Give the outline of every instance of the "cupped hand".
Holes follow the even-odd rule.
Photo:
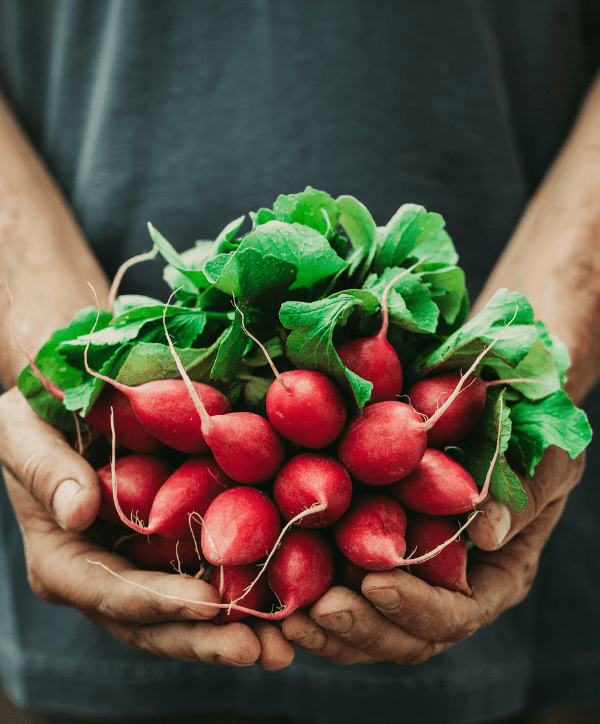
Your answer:
[[[104,627],[126,644],[176,659],[239,666],[257,665],[270,671],[288,666],[293,657],[293,648],[283,637],[279,628],[270,622],[256,622],[250,626],[240,622],[216,626],[211,620],[218,609],[206,605],[183,603],[176,598],[219,603],[219,593],[207,583],[187,576],[141,571],[125,559],[94,544],[84,532],[94,521],[100,505],[100,486],[93,468],[71,448],[61,433],[38,417],[17,389],[13,388],[0,397],[0,458],[7,487],[23,537],[28,576],[33,592],[48,603],[69,605],[83,612],[93,623]],[[89,561],[99,562],[128,581],[123,580]]]
[[[541,552],[561,514],[569,492],[580,479],[584,464],[583,455],[572,461],[563,450],[551,446],[546,452],[532,479],[520,478],[529,498],[525,510],[518,515],[489,497],[480,506],[482,512],[471,524],[468,533],[475,546],[469,553],[468,578],[473,596],[432,586],[403,570],[369,574],[362,583],[363,596],[341,587],[332,588],[307,611],[298,611],[285,620],[282,629],[286,638],[305,650],[339,663],[371,663],[385,660],[403,664],[418,663],[445,650],[493,621],[501,612],[523,601],[534,580]]]

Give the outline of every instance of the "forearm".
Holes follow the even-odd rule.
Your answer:
[[[474,312],[482,307],[500,286],[523,293],[532,304],[536,317],[544,321],[552,333],[557,335],[568,347],[572,360],[567,389],[575,401],[580,401],[600,377],[600,76],[591,91],[569,138],[543,182],[529,204],[509,244],[496,266],[475,306]]]
[[[12,308],[6,284],[14,297],[14,325],[16,338],[23,347],[34,354],[55,329],[66,324],[78,309],[95,303],[88,281],[93,285],[102,301],[107,295],[108,281],[88,246],[65,200],[16,121],[0,91],[0,271],[0,381],[6,388],[14,385],[19,371],[25,364],[23,356],[12,344]]]

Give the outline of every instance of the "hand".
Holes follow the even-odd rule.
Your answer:
[[[518,515],[488,497],[480,507],[484,514],[477,517],[469,527],[469,535],[476,546],[469,554],[469,583],[473,591],[472,597],[428,584],[403,570],[369,574],[362,583],[363,596],[341,587],[332,588],[307,611],[296,612],[283,622],[283,632],[287,639],[306,650],[338,663],[368,663],[386,660],[403,664],[418,663],[445,650],[491,622],[503,611],[523,601],[532,584],[541,552],[562,512],[568,494],[581,477],[584,463],[583,455],[572,461],[563,450],[553,447],[547,450],[532,479],[520,478],[529,498],[525,510]]]
[[[69,605],[82,611],[93,623],[104,627],[126,644],[151,651],[156,654],[189,661],[203,661],[234,666],[247,666],[255,663],[264,669],[275,670],[287,666],[293,658],[293,647],[284,639],[277,625],[263,621],[252,623],[252,628],[240,622],[217,626],[210,621],[218,610],[208,606],[187,604],[161,597],[118,579],[87,560],[98,561],[135,583],[171,596],[207,602],[219,602],[218,592],[207,583],[185,576],[137,570],[133,564],[93,543],[84,532],[95,519],[100,503],[100,486],[93,468],[69,446],[62,434],[39,418],[17,389],[13,388],[0,397],[0,456],[7,487],[23,536],[29,580],[35,594],[49,603]]]

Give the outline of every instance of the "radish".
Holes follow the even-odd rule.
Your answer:
[[[478,356],[465,374],[460,376],[453,390],[444,403],[426,421],[410,406],[402,402],[386,401],[372,404],[366,407],[363,412],[351,419],[338,444],[338,456],[349,472],[361,482],[370,485],[383,485],[390,484],[404,477],[414,470],[422,458],[427,447],[428,433],[459,395],[469,377],[487,353],[503,334],[504,329]]]
[[[131,454],[117,460],[112,464],[107,465],[96,471],[101,484],[102,497],[100,510],[98,515],[103,519],[120,525],[124,523],[132,527],[132,518],[148,520],[154,498],[161,487],[169,477],[171,473],[171,469],[168,463],[159,457],[142,454]],[[118,481],[121,515],[117,512],[114,502],[113,489],[113,478]]]
[[[385,401],[366,406],[362,413],[351,419],[338,444],[338,457],[351,474],[361,482],[370,485],[387,485],[405,476],[419,464],[427,446],[427,428],[421,417],[408,404],[392,401]]]
[[[246,329],[242,312],[238,309],[242,318],[242,329],[261,349],[276,378],[267,391],[265,403],[268,417],[275,430],[286,439],[310,449],[318,449],[326,447],[335,441],[343,430],[347,416],[347,405],[340,389],[335,382],[323,373],[312,370],[295,370],[279,373],[264,345]]]
[[[328,525],[337,520],[347,509],[352,495],[352,483],[349,474],[340,462],[330,456],[314,453],[300,453],[287,462],[276,477],[273,489],[273,498],[284,518],[288,521],[318,503],[326,503],[326,508],[320,512],[310,514],[294,523],[299,527],[316,528]]]
[[[250,589],[249,586],[257,579],[258,567],[256,563],[234,566],[215,566],[211,572],[210,583],[220,592],[221,602],[226,604],[235,601],[241,601],[245,607],[258,610],[264,609],[274,596],[270,588],[266,577],[261,577]],[[245,619],[251,614],[232,608],[231,612],[222,608],[215,617],[215,622],[224,624]]]
[[[334,525],[334,538],[343,555],[355,565],[369,571],[384,571],[405,564],[403,557],[406,550],[404,535],[407,523],[406,515],[400,504],[388,496],[381,493],[368,493],[356,497],[345,516]]]
[[[275,429],[285,438],[297,444],[310,449],[324,448],[334,442],[342,432],[347,419],[347,406],[340,388],[325,374],[311,370],[292,370],[276,375],[277,379],[270,386],[266,396],[266,407],[269,420]]]
[[[135,535],[126,548],[124,555],[141,569],[168,572],[178,572],[195,573],[201,567],[201,563],[194,540],[186,540],[178,541],[163,538],[157,535]]]
[[[493,380],[485,381],[474,375],[469,375],[464,381],[461,393],[438,419],[428,432],[428,443],[430,447],[441,448],[459,442],[474,428],[484,411],[488,387],[523,382],[540,382],[537,380],[520,378]],[[434,415],[440,405],[444,403],[453,392],[461,378],[461,372],[454,371],[444,373],[418,381],[409,390],[407,394],[411,405],[416,411],[428,418]]]
[[[457,462],[441,451],[431,448],[427,448],[423,457],[414,470],[406,476],[391,485],[390,492],[401,505],[410,510],[421,513],[441,516],[459,514],[473,509],[482,499],[476,484],[470,474]]]
[[[439,554],[440,550],[451,543],[470,522],[471,517],[459,532],[454,531],[454,536],[440,543],[436,548],[417,558],[403,558],[407,548],[405,537],[407,522],[405,511],[397,501],[383,493],[366,493],[356,498],[345,515],[334,526],[334,538],[343,555],[358,567],[371,571],[384,571],[400,566],[419,564]]]
[[[170,349],[183,381],[187,388],[197,414],[200,418],[200,428],[205,439],[219,465],[228,476],[238,483],[247,484],[258,484],[274,478],[284,464],[285,458],[285,448],[283,442],[269,421],[254,413],[248,412],[234,412],[210,415],[204,403],[180,361],[165,325],[165,331]],[[197,418],[192,422],[197,429],[198,423]]]
[[[474,427],[484,411],[488,385],[478,377],[470,375],[465,382],[461,393],[428,432],[428,446],[441,448],[462,440]],[[412,407],[418,412],[430,418],[435,414],[439,406],[450,396],[461,378],[460,372],[448,372],[421,380],[414,384],[407,393]]]
[[[193,536],[190,526],[190,515],[194,513],[202,517],[214,499],[227,488],[231,487],[233,483],[222,471],[212,457],[207,455],[191,457],[174,471],[156,492],[152,495],[148,492],[144,494],[151,507],[147,516],[138,516],[138,521],[131,521],[123,514],[119,500],[121,496],[121,481],[114,485],[113,494],[114,506],[121,520],[138,533],[147,534],[158,534],[164,538],[188,540]],[[144,519],[149,522],[144,526]]]
[[[163,448],[163,444],[144,427],[136,415],[127,397],[119,390],[114,387],[104,387],[99,396],[84,418],[90,425],[110,439],[111,431],[110,410],[114,408],[115,418],[115,431],[117,443],[130,450],[141,453],[155,453]],[[25,355],[31,367],[33,372],[49,393],[59,401],[63,402],[65,393],[47,377],[43,373],[35,361],[20,345],[19,350]]]
[[[188,389],[184,380],[157,380],[144,383],[136,387],[131,387],[117,382],[108,377],[90,369],[86,362],[86,368],[90,374],[106,382],[126,395],[137,418],[154,437],[173,449],[190,454],[201,454],[209,451],[209,446],[205,440],[197,420],[196,409],[188,394]],[[230,403],[223,393],[208,385],[197,382],[190,382],[197,396],[201,398],[208,414],[222,415],[231,411]]]
[[[331,548],[324,535],[316,531],[297,528],[292,528],[286,534],[267,567],[268,581],[273,591],[283,605],[283,609],[271,617],[284,618],[295,610],[312,604],[323,595],[332,585],[334,573],[334,560]]]
[[[401,363],[397,353],[387,339],[387,333],[389,321],[389,315],[387,298],[390,290],[398,280],[424,261],[424,258],[411,267],[404,270],[390,281],[383,291],[381,307],[382,313],[382,327],[376,336],[358,338],[342,344],[336,351],[344,366],[364,379],[372,383],[373,387],[369,401],[371,403],[394,400],[400,395],[403,382],[403,375]]]
[[[222,492],[210,505],[204,516],[201,537],[201,549],[206,560],[213,565],[238,565],[252,563],[264,557],[273,547],[281,530],[280,515],[274,503],[267,495],[255,488],[243,486],[238,486]]]
[[[464,536],[459,536],[441,550],[435,557],[425,561],[410,571],[415,575],[433,586],[440,586],[453,591],[458,591],[470,596],[472,592],[467,582],[466,572],[467,560],[467,550]],[[408,549],[418,554],[425,554],[439,546],[456,534],[457,526],[455,521],[446,517],[422,515],[415,515],[410,517],[406,534],[406,541]]]

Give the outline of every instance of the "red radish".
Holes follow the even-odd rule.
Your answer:
[[[412,511],[432,515],[456,515],[473,509],[480,500],[480,493],[475,482],[469,473],[460,464],[444,453],[429,447],[416,468],[405,477],[392,484],[390,492],[401,505]]]
[[[334,538],[343,555],[355,565],[368,571],[384,571],[405,564],[403,558],[406,548],[404,537],[406,526],[406,514],[398,502],[386,495],[379,493],[369,493],[356,497],[344,517],[334,525]]]
[[[360,481],[369,485],[387,485],[405,476],[419,464],[427,446],[427,430],[422,418],[407,404],[393,401],[386,401],[369,405],[358,415],[351,419],[338,444],[338,457],[351,474]]]
[[[266,409],[269,420],[277,432],[285,438],[297,444],[310,449],[318,449],[326,447],[335,441],[343,430],[347,416],[347,406],[342,393],[336,383],[323,373],[312,370],[295,370],[279,373],[264,345],[246,329],[242,312],[238,309],[242,317],[242,329],[261,349],[276,378],[269,388],[266,395]]]
[[[113,387],[105,386],[101,391],[98,398],[84,418],[90,425],[107,437],[111,437],[110,424],[110,410],[114,408],[115,418],[115,433],[118,444],[135,452],[150,453],[158,452],[164,448],[164,444],[160,441],[142,425],[134,411],[128,398],[120,391]]]
[[[382,327],[376,336],[358,338],[342,344],[336,351],[342,362],[347,368],[369,382],[373,385],[369,403],[396,400],[401,392],[403,381],[403,376],[401,363],[397,353],[387,339],[387,333],[389,320],[388,303],[387,299],[390,290],[398,280],[424,261],[424,258],[409,268],[404,270],[390,281],[383,291],[381,308],[382,312]]]
[[[235,601],[240,601],[247,608],[259,610],[264,609],[274,597],[269,585],[266,576],[262,577],[253,585],[259,571],[258,565],[254,563],[236,566],[215,566],[211,572],[210,583],[220,592],[221,602],[226,604]],[[229,612],[225,609],[221,609],[215,617],[215,622],[223,624],[246,619],[250,614],[234,609]],[[252,586],[246,593],[250,585]]]
[[[327,540],[320,532],[292,527],[286,534],[267,567],[268,581],[273,591],[283,605],[283,609],[276,614],[277,618],[283,618],[297,609],[310,605],[320,598],[332,585],[334,573],[334,560],[332,551]]]
[[[227,488],[231,487],[233,483],[223,472],[212,457],[213,456],[192,456],[172,473],[154,495],[148,495],[148,501],[151,506],[147,517],[138,516],[139,522],[132,522],[119,512],[121,495],[120,481],[118,481],[112,500],[122,522],[126,522],[129,527],[141,534],[158,534],[164,538],[176,540],[191,539],[190,515],[194,513],[202,517],[214,499]],[[148,521],[146,526],[143,521]]]
[[[459,591],[467,595],[471,595],[471,589],[468,584],[466,575],[467,557],[466,543],[464,536],[459,536],[441,550],[436,557],[430,559],[411,569],[411,573],[434,586],[440,586],[453,591]],[[455,520],[446,517],[422,515],[415,515],[410,517],[406,534],[406,541],[408,549],[419,555],[428,553],[456,534],[458,526]]]
[[[201,563],[194,540],[185,540],[179,541],[166,539],[156,535],[135,535],[126,548],[124,555],[142,569],[169,572],[178,572],[195,573],[201,567]]]
[[[163,448],[163,444],[144,427],[137,417],[127,397],[119,390],[113,387],[105,386],[94,404],[84,418],[91,426],[111,439],[111,407],[114,411],[116,440],[118,444],[135,452],[144,453],[155,453]],[[64,392],[48,378],[44,375],[35,361],[23,348],[18,347],[27,358],[33,372],[50,394],[60,401],[64,401]]]
[[[431,428],[428,433],[428,446],[441,448],[462,440],[474,427],[484,411],[487,391],[487,383],[471,374],[464,382],[462,391],[446,411]],[[427,418],[431,418],[454,390],[461,377],[460,372],[448,372],[421,380],[414,384],[407,393],[412,407]]]
[[[429,419],[425,420],[407,404],[399,402],[386,401],[370,405],[360,414],[351,419],[338,444],[338,456],[350,473],[363,483],[370,485],[383,485],[392,483],[407,475],[416,468],[426,450],[429,432],[459,395],[470,375],[476,368],[485,355],[503,334],[505,330],[480,353],[466,373],[460,377],[454,389],[443,404],[439,407]]]
[[[470,375],[464,380],[461,392],[428,432],[428,443],[430,447],[441,448],[459,442],[475,427],[485,408],[487,388],[493,386],[513,384],[521,382],[539,382],[539,380],[520,378],[493,380],[485,381],[474,375]],[[455,371],[444,373],[423,379],[415,383],[407,393],[411,406],[418,412],[428,418],[432,417],[453,392],[461,378],[461,372]]]
[[[142,454],[131,454],[117,460],[114,464],[114,472],[111,464],[105,466],[96,471],[102,487],[102,498],[99,517],[120,525],[124,523],[131,526],[132,517],[138,520],[148,520],[153,501],[158,491],[171,474],[171,468],[165,460],[154,456]],[[118,484],[119,502],[124,518],[120,517],[114,504],[113,487],[113,472]]]
[[[219,465],[228,476],[238,483],[247,484],[258,484],[274,478],[284,464],[285,458],[285,448],[283,442],[269,421],[252,412],[240,412],[210,415],[183,366],[167,333],[168,344],[178,369],[187,388],[197,414],[193,424],[198,427],[197,415],[200,417],[200,428],[205,439]]]
[[[397,501],[383,493],[367,493],[356,498],[345,515],[334,526],[334,538],[343,555],[356,565],[370,571],[384,571],[400,566],[419,564],[439,554],[439,551],[452,542],[452,537],[440,543],[438,547],[417,558],[403,558],[407,548],[405,536],[407,522],[405,512]],[[471,518],[459,532],[454,531],[454,537],[458,537],[459,533],[470,522]]]
[[[362,593],[362,581],[371,571],[358,567],[346,558],[340,556],[340,560],[336,561],[335,580],[335,585],[343,586],[358,593]]]
[[[190,454],[201,454],[209,451],[209,446],[205,440],[198,421],[195,407],[189,396],[186,383],[179,379],[150,381],[136,387],[129,387],[90,369],[86,361],[86,367],[89,373],[98,378],[103,380],[126,395],[138,419],[146,429],[159,440],[173,449]],[[197,396],[201,398],[208,414],[222,415],[231,412],[231,405],[223,393],[208,385],[196,382],[190,382]]]
[[[271,499],[256,488],[239,486],[224,491],[211,503],[204,517],[201,536],[202,553],[208,562],[214,565],[238,565],[255,562],[266,555],[273,548],[281,529],[279,512]]]
[[[297,521],[295,525],[305,528],[316,528],[328,525],[337,520],[347,509],[352,495],[352,484],[349,474],[340,462],[330,456],[314,453],[300,453],[287,462],[277,476],[273,489],[273,498],[287,522],[318,503],[326,503],[326,509],[320,512],[310,514]]]
[[[342,432],[347,418],[347,406],[341,391],[334,381],[322,373],[310,370],[291,370],[277,375],[277,379],[271,384],[266,396],[266,407],[269,420],[275,429],[286,439],[310,449],[324,448],[334,442]]]

